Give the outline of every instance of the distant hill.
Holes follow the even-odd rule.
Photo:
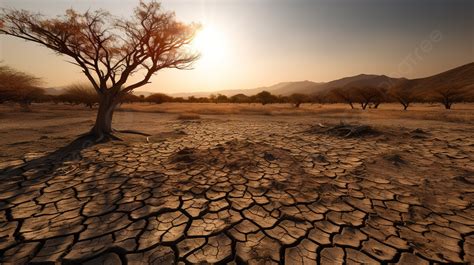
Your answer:
[[[230,90],[224,90],[208,92],[200,92],[180,93],[172,94],[172,96],[179,97],[187,97],[191,96],[202,97],[206,97],[212,94],[220,94],[230,96],[238,94],[253,95],[263,91],[268,91],[275,95],[281,95],[285,96],[290,95],[294,93],[311,94],[322,91],[326,89],[338,86],[342,86],[353,81],[359,81],[373,76],[369,75],[360,75],[353,77],[348,77],[326,83],[318,83],[306,80],[304,81],[287,82],[283,82],[270,86],[254,88],[250,89]]]
[[[474,62],[428,77],[408,80],[408,85],[419,92],[425,92],[435,88],[449,86],[474,87]]]
[[[311,94],[323,92],[327,93],[333,89],[339,87],[355,87],[364,86],[390,88],[402,81],[412,89],[422,92],[439,87],[451,85],[472,86],[474,91],[474,62],[468,64],[431,76],[417,79],[395,78],[389,77],[385,75],[363,74],[339,79],[328,82],[297,81],[293,82],[283,82],[270,86],[249,89],[227,90],[204,92],[177,93],[169,95],[175,97],[187,97],[191,96],[202,97],[207,97],[212,94],[220,94],[230,96],[238,94],[253,95],[263,91],[268,91],[275,95],[280,95],[287,96],[296,93]],[[61,88],[45,88],[47,94],[56,95],[63,93]],[[148,96],[154,92],[145,91],[137,91],[133,94]]]
[[[157,93],[159,92],[155,92],[141,91],[133,91],[133,94],[137,96],[141,96],[142,95],[146,97],[152,94]]]
[[[377,86],[387,86],[388,84],[392,84],[402,79],[388,77],[384,75],[372,75],[362,74],[357,76],[347,77],[325,83],[320,81],[320,83],[309,81],[283,82],[271,86],[254,88],[253,89],[231,90],[225,90],[209,92],[180,93],[172,94],[172,96],[187,97],[191,96],[202,97],[206,97],[212,94],[220,94],[230,96],[238,94],[253,95],[263,91],[268,91],[275,95],[280,95],[287,96],[294,93],[311,94],[327,91],[337,87],[366,85]]]
[[[53,96],[59,95],[63,93],[63,90],[59,88],[56,88],[51,87],[47,88],[42,88],[44,89],[46,94],[49,95],[55,95]]]
[[[312,94],[322,92],[328,92],[332,89],[339,87],[349,87],[366,86],[390,88],[402,81],[406,81],[406,84],[414,89],[422,91],[432,89],[436,87],[450,85],[472,86],[474,89],[474,62],[428,77],[415,79],[397,78],[389,77],[385,75],[361,74],[356,76],[346,77],[328,82],[324,83],[320,83],[309,81],[285,82],[280,83],[270,86],[250,89],[234,90],[226,90],[210,92],[184,93],[175,94],[172,96],[180,96],[185,97],[193,95],[196,96],[208,96],[211,94],[222,94],[228,96],[239,94],[253,95],[265,90],[277,95],[289,95],[295,93]]]

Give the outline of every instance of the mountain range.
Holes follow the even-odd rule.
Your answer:
[[[170,94],[174,97],[187,97],[191,96],[200,97],[207,97],[212,94],[220,94],[230,96],[238,94],[253,95],[263,91],[267,91],[275,95],[280,95],[287,96],[294,93],[311,94],[328,92],[332,89],[340,87],[359,87],[364,86],[389,88],[404,80],[404,85],[419,92],[423,92],[443,86],[453,85],[465,87],[472,87],[474,90],[474,62],[466,64],[435,75],[427,77],[415,79],[395,78],[384,75],[362,74],[350,77],[346,77],[328,82],[316,82],[308,81],[284,82],[269,86],[249,89],[233,90],[225,90],[209,92],[202,92],[180,93]],[[46,88],[46,94],[57,95],[62,93],[62,89],[56,88]],[[134,94],[148,96],[153,92],[141,91],[136,91]]]
[[[357,87],[364,86],[389,88],[404,81],[404,84],[415,90],[422,91],[433,89],[437,87],[452,85],[474,87],[474,62],[472,62],[432,76],[417,79],[395,78],[384,75],[362,74],[350,77],[346,77],[328,82],[315,82],[309,81],[283,82],[271,86],[237,90],[225,90],[210,92],[176,93],[171,95],[175,97],[187,97],[191,96],[202,97],[206,97],[212,94],[220,94],[230,96],[238,94],[253,95],[263,91],[267,91],[273,94],[287,96],[294,93],[311,94],[324,92],[328,92],[332,89],[340,87]]]

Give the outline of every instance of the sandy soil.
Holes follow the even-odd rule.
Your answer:
[[[84,141],[70,141],[91,127],[96,112],[79,107],[36,105],[32,113],[22,113],[5,106],[0,107],[0,253],[0,262],[21,264],[29,262],[111,264],[178,264],[218,263],[245,264],[308,264],[316,262],[327,264],[384,264],[474,263],[474,106],[459,104],[457,110],[447,112],[436,106],[420,105],[405,113],[388,104],[380,110],[350,110],[343,106],[306,106],[298,110],[287,106],[211,106],[164,104],[125,106],[115,116],[115,126],[120,129],[134,129],[150,133],[151,137],[121,134],[125,141],[94,145]],[[330,128],[341,123],[370,125],[376,133],[347,136],[330,133]],[[198,113],[200,120],[178,119],[181,113]]]

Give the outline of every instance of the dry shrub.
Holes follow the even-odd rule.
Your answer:
[[[309,133],[321,133],[340,137],[347,138],[352,138],[352,137],[356,138],[368,136],[376,136],[382,133],[368,125],[353,124],[349,124],[341,122],[340,124],[331,126],[327,126],[319,124],[310,128]]]
[[[179,114],[178,119],[181,120],[197,120],[201,118],[200,115],[193,113],[181,113],[183,114]]]

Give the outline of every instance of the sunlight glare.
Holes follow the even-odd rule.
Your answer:
[[[222,31],[213,26],[203,26],[202,30],[198,33],[193,42],[193,46],[195,47],[197,51],[201,53],[201,57],[198,63],[202,66],[206,68],[211,68],[218,67],[226,60],[228,56],[227,51],[228,45],[226,42],[226,38]]]

